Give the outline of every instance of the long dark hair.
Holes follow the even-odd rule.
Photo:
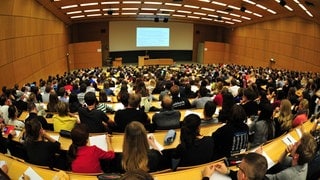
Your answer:
[[[85,146],[89,137],[89,135],[88,131],[87,126],[83,124],[78,124],[80,125],[76,125],[71,131],[71,135],[72,143],[69,148],[68,153],[68,160],[70,164],[76,157],[78,149],[78,147]]]
[[[39,120],[35,118],[30,120],[29,120],[25,122],[26,138],[26,143],[28,143],[33,142],[38,140],[42,126]]]
[[[201,122],[201,118],[198,115],[194,114],[190,114],[184,118],[181,129],[181,133],[180,138],[181,144],[183,148],[187,148],[193,146],[195,141],[196,137],[200,135],[200,131],[199,127]]]

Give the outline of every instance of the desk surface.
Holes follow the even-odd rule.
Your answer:
[[[157,131],[154,133],[152,133],[157,141],[158,141],[160,145],[162,145],[164,149],[174,149],[179,144],[180,140],[180,129],[177,129],[176,132],[176,137],[173,143],[169,145],[165,145],[164,143],[164,139],[167,133],[167,131]],[[115,152],[122,152],[122,147],[123,143],[124,135],[123,133],[119,133],[117,134],[113,134],[111,138],[112,144],[113,147]],[[201,127],[200,131],[202,135],[206,135],[211,136],[211,133],[215,131],[220,127],[224,125],[222,124],[212,124],[214,125],[210,125]],[[72,141],[71,139],[62,137],[59,137],[59,141],[61,144],[61,149],[64,150],[68,150],[70,145],[71,145]],[[57,136],[60,133],[52,132],[47,132],[51,135]],[[93,134],[89,135],[92,136],[93,136]]]
[[[22,162],[4,155],[0,153],[0,160],[5,160],[9,168],[9,176],[13,179],[18,179],[21,175],[28,167],[32,167],[33,170],[42,177],[48,179],[52,179],[57,172],[42,168]],[[184,179],[201,179],[201,172],[207,165],[216,163],[221,160],[210,163],[204,164],[198,166],[190,167],[189,169],[179,170],[175,172],[155,173],[154,172],[153,177],[157,180],[161,180]],[[273,140],[269,143],[263,146],[263,150],[274,162],[278,162],[281,154],[285,149],[285,145],[281,139],[287,135],[282,136],[277,138]],[[70,179],[81,180],[92,180],[97,179],[97,177],[88,175],[74,174],[69,174]],[[302,125],[305,132],[309,132],[315,124],[309,121]],[[299,138],[296,128],[288,132],[294,139],[298,140]],[[116,137],[117,135],[113,136]],[[115,140],[117,139],[112,139]]]

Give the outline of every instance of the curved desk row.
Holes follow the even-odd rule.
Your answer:
[[[0,154],[0,160],[4,160],[8,164],[9,170],[9,176],[13,179],[17,179],[30,167],[40,176],[47,179],[52,179],[57,175],[57,171],[50,170],[33,165],[28,164],[2,154]],[[161,180],[184,179],[201,179],[201,172],[207,165],[216,163],[222,161],[218,160],[213,162],[191,167],[189,169],[179,170],[174,172],[158,173],[156,172],[151,175],[157,180]],[[281,136],[262,146],[262,148],[265,154],[276,163],[278,162],[281,155],[283,151],[285,151],[286,146],[283,141],[283,137],[284,138],[289,135],[295,139],[295,140],[299,140],[299,127],[294,129],[287,134]],[[70,173],[68,175],[70,179],[78,180],[82,179],[87,180],[96,180],[98,176],[94,175],[76,174]],[[309,121],[302,125],[304,132],[309,132],[315,124]],[[236,169],[234,166],[232,169]]]

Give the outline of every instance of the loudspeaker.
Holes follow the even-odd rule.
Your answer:
[[[282,6],[285,6],[286,5],[286,1],[282,0],[280,0],[279,4]]]
[[[108,10],[107,13],[108,15],[112,15],[113,13],[113,11],[112,10]]]
[[[169,22],[168,21],[168,18],[164,18],[163,21],[165,23]]]
[[[157,17],[155,17],[154,20],[154,22],[159,22],[159,18]]]

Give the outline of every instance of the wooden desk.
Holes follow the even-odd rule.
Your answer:
[[[172,58],[161,58],[153,59],[149,59],[149,56],[138,56],[138,66],[151,65],[172,65],[174,62]]]
[[[44,179],[54,179],[55,174],[56,176],[57,171],[53,171],[49,169],[42,168],[35,165],[32,165],[8,156],[0,153],[0,160],[2,160],[6,161],[8,168],[8,174],[11,179],[19,179],[22,174],[30,167],[41,177]]]
[[[164,143],[164,139],[167,133],[167,131],[157,131],[153,134],[155,138],[164,148],[165,149],[174,149],[180,142],[180,129],[176,129],[176,137],[173,143],[169,145],[165,145]],[[122,147],[123,143],[124,133],[116,133],[118,134],[113,134],[111,139],[112,141],[112,145],[113,147],[115,152],[122,152]],[[200,132],[202,135],[206,135],[211,136],[212,132],[216,131],[219,128],[225,124],[212,124],[214,125],[210,125],[201,127]],[[61,149],[64,150],[68,150],[70,145],[71,145],[72,141],[71,139],[65,138],[60,136],[59,139],[60,144],[61,142]],[[50,134],[48,135],[52,135],[56,136],[60,134],[56,132],[46,131]],[[98,134],[90,134],[90,136],[96,135]],[[18,140],[18,138],[14,140]]]
[[[20,115],[18,119],[24,122],[27,117],[29,116],[29,112],[25,111],[23,111],[21,115]],[[44,117],[46,120],[48,124],[53,124],[53,118],[46,118],[44,115]],[[49,113],[46,114],[55,114],[57,113],[53,113],[49,112]]]

